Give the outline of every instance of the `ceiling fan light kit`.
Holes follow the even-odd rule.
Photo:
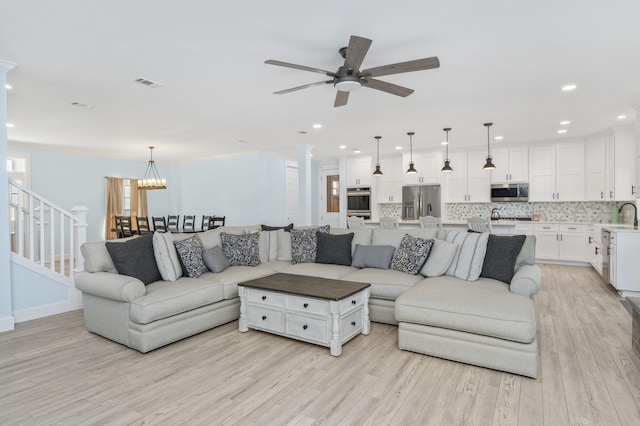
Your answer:
[[[153,151],[154,147],[150,145],[150,159],[147,166],[143,179],[138,179],[138,189],[143,190],[147,190],[166,189],[166,179],[161,179],[157,170],[155,163],[153,159]]]
[[[359,70],[372,42],[370,39],[352,35],[349,42],[349,46],[340,48],[339,53],[344,59],[344,63],[336,72],[274,60],[265,60],[266,64],[279,66],[323,74],[331,78],[331,80],[321,81],[274,92],[274,94],[283,94],[325,84],[333,84],[338,91],[334,103],[334,107],[345,106],[348,101],[349,93],[363,86],[399,96],[405,97],[413,93],[413,89],[411,89],[376,79],[374,77],[439,68],[440,64],[438,57],[431,57],[392,64],[361,70]]]
[[[449,131],[451,131],[451,128],[446,128],[442,129],[446,132],[446,152],[444,164],[443,168],[440,170],[443,172],[449,172],[453,171],[452,167],[450,166],[450,162],[448,154],[449,139],[448,138]]]
[[[408,170],[405,172],[408,174],[413,174],[417,173],[417,171],[414,166],[414,163],[412,159],[412,136],[416,133],[412,132],[408,132],[407,135],[409,135],[410,139],[410,161]]]
[[[377,144],[377,162],[375,170],[373,173],[374,176],[382,176],[383,174],[381,170],[380,161],[379,151],[380,147],[379,143],[380,143],[381,136],[375,136],[375,137]]]
[[[492,157],[490,154],[490,127],[494,124],[492,123],[484,123],[484,125],[487,129],[487,153],[486,162],[484,166],[483,167],[484,170],[492,170],[496,168],[496,167],[492,162]]]

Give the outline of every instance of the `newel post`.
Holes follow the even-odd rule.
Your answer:
[[[87,214],[90,210],[85,206],[76,206],[69,210],[73,213],[76,220],[74,226],[74,249],[75,265],[74,272],[79,272],[84,271],[84,259],[80,250],[81,245],[85,243],[87,238]]]

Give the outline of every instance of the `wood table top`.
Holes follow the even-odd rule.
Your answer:
[[[323,299],[338,301],[348,297],[370,286],[370,283],[363,283],[292,274],[278,273],[265,277],[237,284],[241,286],[275,291]]]

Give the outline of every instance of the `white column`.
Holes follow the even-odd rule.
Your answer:
[[[79,272],[84,271],[84,259],[80,250],[81,245],[86,242],[87,226],[87,214],[90,210],[85,206],[75,206],[70,210],[74,215],[77,221],[74,227],[74,251],[73,256],[75,259],[75,265],[74,272]]]
[[[7,130],[7,104],[6,75],[16,64],[0,59],[0,332],[14,329],[14,319],[12,313],[12,297],[10,265],[9,204],[8,174],[6,165],[8,153]]]
[[[299,219],[300,225],[312,225],[312,212],[311,197],[312,193],[311,176],[311,151],[313,147],[312,145],[296,145],[298,156],[298,161],[299,197],[298,201],[299,205]]]

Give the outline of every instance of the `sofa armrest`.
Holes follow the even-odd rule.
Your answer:
[[[117,301],[131,302],[133,300],[146,294],[146,286],[139,280],[130,276],[104,272],[97,272],[93,273],[83,272],[75,275],[75,287],[82,292],[96,296]]]
[[[510,291],[514,293],[526,296],[532,298],[538,291],[541,285],[542,273],[539,267],[534,265],[522,265],[515,273],[510,284]]]

